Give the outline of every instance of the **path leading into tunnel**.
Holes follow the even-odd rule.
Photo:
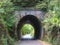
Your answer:
[[[24,41],[20,41],[16,44],[14,45],[43,45],[37,40],[22,40]]]
[[[24,40],[22,41],[17,41],[19,42],[14,44],[16,45],[52,45],[52,44],[44,41],[36,40]]]

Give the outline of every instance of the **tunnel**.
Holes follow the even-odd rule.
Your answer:
[[[35,30],[34,36],[33,40],[34,38],[34,40],[41,39],[42,35],[42,23],[41,22],[36,16],[32,15],[27,15],[23,17],[22,17],[18,23],[17,28],[17,35],[19,40],[21,40],[21,29],[23,25],[29,23],[27,24],[31,24],[34,28],[35,29],[34,32]]]

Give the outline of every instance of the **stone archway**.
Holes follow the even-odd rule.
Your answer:
[[[42,35],[43,35],[42,32],[42,27],[41,22],[38,18],[33,15],[27,15],[23,17],[22,17],[19,22],[17,26],[17,33],[19,41],[21,38],[21,32],[20,34],[22,26],[27,23],[31,24],[34,28],[35,30],[34,39],[41,39]]]

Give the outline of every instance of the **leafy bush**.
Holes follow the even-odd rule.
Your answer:
[[[15,8],[14,7],[12,2],[10,1],[12,0],[0,0],[0,14],[3,20],[2,23],[4,23],[6,28],[8,31],[12,31],[11,26],[14,24],[15,20],[15,15],[13,13]],[[3,45],[8,45],[7,42],[7,38],[4,38],[5,34],[3,37],[2,35],[2,39]],[[13,43],[12,39],[13,38],[9,38],[11,43],[12,41]],[[10,37],[12,36],[9,35],[9,32],[8,34]]]
[[[44,38],[46,41],[53,43],[53,45],[57,45],[57,42],[56,39],[57,39],[57,35],[56,35],[58,32],[59,31],[59,27],[60,27],[60,13],[59,12],[60,11],[59,8],[60,8],[59,0],[52,0],[52,1],[50,1],[50,3],[49,3],[49,10],[48,13],[45,15],[44,21],[43,21],[43,27],[47,35],[47,36]],[[52,35],[54,38],[52,39]],[[58,4],[59,4],[59,7]],[[55,26],[55,27],[54,27]],[[54,28],[53,27],[54,27]],[[55,35],[54,35],[55,34]],[[46,38],[47,37],[47,38]]]
[[[7,43],[7,39],[3,34],[2,36],[2,40],[1,38],[3,45],[9,45]]]

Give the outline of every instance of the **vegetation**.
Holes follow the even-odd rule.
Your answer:
[[[19,9],[18,8],[20,9],[20,8],[25,8],[28,7],[28,8],[31,8],[32,7],[37,9],[45,10],[45,11],[48,10],[48,12],[46,13],[46,15],[45,15],[44,20],[42,21],[43,27],[45,31],[45,34],[47,34],[47,36],[44,37],[44,40],[53,43],[53,45],[57,45],[56,39],[57,39],[57,34],[58,34],[60,28],[60,0],[25,0],[23,1],[23,0],[14,0],[12,1],[12,0],[0,0],[0,30],[3,30],[2,32],[4,31],[5,32],[6,31],[7,34],[8,34],[8,37],[7,38],[5,36],[4,33],[2,33],[2,36],[0,36],[2,38],[3,45],[9,45],[9,44],[7,44],[9,42],[10,43],[14,42],[14,38],[12,38],[13,36],[11,36],[11,32],[13,32],[13,29],[11,28],[14,24],[16,22],[16,17],[15,17],[16,15],[14,15],[14,11]],[[22,31],[24,29],[26,30],[26,28],[22,28]],[[23,32],[25,32],[24,30]],[[55,32],[54,34],[53,32]],[[8,39],[10,40],[8,41]],[[11,45],[13,45],[12,43]],[[5,27],[3,28],[3,27]],[[3,27],[2,27],[3,26]],[[2,28],[1,27],[2,27]],[[28,27],[27,27],[28,28]],[[48,27],[48,28],[47,27]],[[4,31],[5,30],[5,31]],[[8,32],[8,33],[7,32]]]
[[[34,30],[33,26],[29,24],[25,24],[25,26],[24,24],[21,30],[22,31],[22,35],[29,34],[33,31],[31,30]]]
[[[22,36],[30,35],[29,37],[31,38],[31,37],[34,37],[34,27],[31,24],[24,24],[21,30],[21,34]],[[30,37],[30,36],[32,36]]]
[[[44,28],[46,32],[47,36],[48,34],[47,39],[45,38],[48,42],[52,42],[54,44],[52,45],[57,45],[57,39],[58,31],[60,33],[59,31],[60,27],[60,17],[59,19],[60,15],[59,10],[60,12],[59,7],[59,0],[54,0],[56,1],[52,0],[54,1],[50,1],[49,5],[49,9],[47,15],[46,13],[45,20],[43,22]],[[52,3],[52,4],[51,5],[51,3]],[[49,28],[46,28],[47,27]],[[47,34],[47,32],[48,32],[48,33]]]
[[[11,42],[12,40],[8,32],[13,30],[10,28],[13,25],[15,19],[14,19],[14,16],[12,12],[14,11],[13,3],[12,2],[10,2],[10,0],[0,0],[0,20],[1,22],[0,22],[1,25],[0,25],[0,27],[2,27],[2,30],[5,30],[5,32],[2,34],[1,38],[2,38],[3,45],[8,45],[8,44],[6,44],[8,40],[9,43],[13,43]],[[6,36],[8,35],[8,38],[6,38]],[[7,35],[4,34],[7,33]],[[4,29],[3,27],[5,27]],[[6,32],[6,31],[8,31]],[[3,26],[3,27],[2,26]],[[0,29],[1,30],[1,29]],[[5,37],[4,37],[5,36]]]

